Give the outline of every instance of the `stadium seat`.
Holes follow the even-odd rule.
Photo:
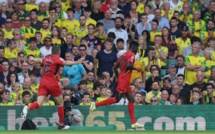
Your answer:
[[[5,127],[4,126],[0,126],[0,130],[5,130]]]
[[[165,66],[169,67],[169,65],[173,64],[177,64],[177,60],[173,59],[168,59],[167,61],[167,65]]]
[[[167,69],[161,69],[160,72],[160,76],[161,78],[165,76],[166,74]]]

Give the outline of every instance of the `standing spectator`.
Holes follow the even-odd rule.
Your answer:
[[[209,5],[209,6],[208,10],[205,10],[207,11],[201,14],[201,19],[202,19],[206,22],[208,22],[208,20],[213,19],[214,15],[215,1],[211,0],[210,0]],[[205,5],[207,3],[204,3],[204,7]]]
[[[180,17],[180,12],[178,11],[174,11],[173,16],[173,17],[177,18],[178,24],[177,25],[180,30],[184,29],[182,28],[186,26],[186,23],[185,23],[179,19]]]
[[[98,21],[104,24],[104,27],[106,33],[107,33],[109,29],[114,28],[114,22],[115,21],[111,20],[111,16],[112,14],[110,10],[106,10],[108,11],[105,11],[105,15],[103,19],[102,19]]]
[[[151,89],[152,87],[152,91],[148,92],[146,95],[146,102],[149,103],[151,102],[149,101],[153,98],[151,97],[158,97],[156,98],[161,99],[161,92],[159,91],[160,87],[160,85],[158,81],[153,81],[152,84]]]
[[[82,15],[83,16],[80,16],[79,20],[80,26],[75,28],[75,33],[74,34],[76,46],[77,44],[79,47],[81,40],[81,38],[85,37],[88,33],[88,30],[86,24],[86,17]]]
[[[194,86],[196,85],[200,87],[201,91],[202,92],[206,90],[207,90],[206,87],[207,83],[205,82],[204,81],[204,76],[205,78],[204,72],[200,71],[199,70],[196,74],[196,77],[197,81],[193,84],[191,85]]]
[[[112,32],[115,33],[116,37],[114,41],[114,44],[116,44],[117,39],[121,38],[124,39],[124,50],[128,49],[127,48],[127,43],[126,45],[128,38],[128,34],[125,30],[124,31],[121,27],[123,23],[122,24],[123,20],[123,19],[119,17],[115,18],[115,28],[112,28],[108,30],[108,33]]]
[[[2,66],[2,62],[6,60],[9,60],[5,58],[4,57],[4,52],[5,54],[4,47],[2,46],[0,46],[0,66]],[[1,71],[0,70],[0,72],[1,72]]]
[[[184,75],[185,71],[185,63],[184,65],[185,57],[183,55],[179,55],[176,57],[177,63],[177,75],[180,74]]]
[[[129,15],[125,15],[124,20],[124,22],[122,26],[120,27],[123,29],[126,31],[127,31],[128,35],[128,38],[134,40],[135,36],[135,27],[136,23],[134,24],[132,24],[131,16],[128,14]]]
[[[94,0],[92,3],[91,7],[92,11],[91,18],[97,21],[98,21],[104,18],[104,14],[101,10],[101,1],[99,0]]]
[[[52,34],[51,37],[52,35],[52,45],[55,46],[56,45],[61,46],[66,44],[65,40],[62,38],[61,39],[61,35],[60,28],[58,26],[54,26],[54,28],[53,26],[51,30]]]
[[[207,26],[205,30],[206,31],[204,31],[200,33],[200,39],[201,39],[203,44],[202,44],[205,49],[206,45],[210,38],[215,38],[215,30],[214,32],[215,26],[215,20],[208,20],[207,22]]]
[[[20,21],[24,21],[24,19],[27,15],[27,13],[24,9],[25,2],[23,1],[25,0],[18,0],[17,3],[17,9],[16,10],[18,11],[16,11],[19,15],[19,19]]]
[[[129,3],[125,0],[119,0],[118,7],[119,9],[123,10],[124,14],[129,14],[130,13],[130,9],[131,7],[130,3]]]
[[[23,52],[25,53],[25,56],[32,55],[34,55],[35,58],[40,58],[41,57],[41,53],[39,49],[37,47],[37,39],[35,37],[31,37],[29,41],[30,42],[30,46],[24,48]]]
[[[42,26],[42,22],[38,20],[38,11],[36,9],[32,9],[30,12],[31,22],[31,27],[35,28],[36,30],[40,30],[40,29]]]
[[[95,25],[91,24],[90,24],[87,26],[88,30],[88,34],[84,37],[87,38],[88,42],[88,48],[91,53],[93,49],[96,48],[99,50],[101,50],[101,40],[97,37],[95,35],[96,29]]]
[[[169,94],[171,94],[172,93],[172,89],[171,89],[171,79],[169,77],[166,77],[163,79],[163,87],[161,88],[161,91],[163,91],[166,90],[168,92],[168,96],[169,96]],[[169,98],[169,97],[168,98]]]
[[[10,91],[6,90],[3,90],[1,93],[1,97],[2,99],[0,103],[0,106],[13,106],[14,104],[14,102],[11,102],[10,99]]]
[[[73,48],[74,44],[73,46],[73,42],[74,38],[73,39],[74,36],[70,33],[69,32],[66,36],[66,44],[62,44],[61,49],[61,56],[60,57],[64,59],[65,59],[65,53],[67,52],[71,52]]]
[[[106,71],[111,74],[110,75],[112,78],[113,72],[113,70],[112,69],[114,64],[117,60],[117,58],[116,53],[112,52],[113,42],[113,40],[108,38],[107,38],[104,45],[105,47],[105,49],[98,52],[96,56],[96,61],[97,61],[99,66],[98,67],[98,71],[97,73],[96,66],[97,64],[96,63],[94,64],[95,74],[100,75],[105,71]]]
[[[187,55],[185,58],[186,71],[185,74],[186,78],[185,76],[185,83],[189,85],[191,85],[197,81],[196,76],[197,72],[200,71],[205,71],[205,61],[206,63],[205,57],[204,57],[200,55],[199,56],[200,48],[200,47],[198,43],[194,42],[192,45],[192,53],[191,55]]]
[[[74,18],[75,20],[79,20],[80,16],[83,15],[83,10],[81,6],[81,0],[75,0],[73,1],[74,7],[74,12],[73,12],[74,14]],[[67,11],[68,11],[68,10],[67,9]],[[69,15],[68,16],[69,18]]]
[[[24,80],[24,78],[29,77],[28,73],[29,69],[29,64],[27,62],[23,62],[21,67],[23,67],[21,69],[23,70],[21,72],[16,75],[18,75],[19,83],[22,84],[23,84]]]
[[[50,36],[46,36],[44,40],[44,46],[40,48],[41,56],[43,58],[47,56],[47,55],[51,55],[52,48],[51,44],[52,46],[52,40]]]
[[[4,31],[2,30],[0,30],[0,46],[5,47],[6,47],[6,43],[4,39]]]
[[[8,59],[13,58],[17,58],[18,54],[18,48],[17,48],[13,39],[9,39],[7,43],[7,46],[9,47],[5,47],[5,48],[4,52],[5,50],[4,58]]]
[[[136,27],[136,24],[140,21],[138,21],[140,17],[140,15],[137,11],[138,2],[134,0],[132,0],[130,4],[131,4],[130,13],[129,14],[131,17],[131,24],[135,25]]]
[[[115,19],[119,17],[123,19],[124,18],[124,14],[123,10],[121,10],[117,7],[118,5],[118,0],[110,0],[110,9],[108,10],[110,10],[112,14],[111,19],[115,20]]]
[[[183,22],[186,23],[189,21],[193,20],[193,15],[190,11],[190,7],[189,3],[184,3],[182,8],[183,10],[182,14],[181,14],[179,19]]]
[[[94,86],[95,74],[91,71],[89,72],[88,73],[87,84],[87,88],[93,88]]]
[[[10,69],[9,69],[11,73],[13,72],[14,73],[18,73],[20,71],[18,67],[18,63],[17,58],[11,58],[10,60],[9,58],[9,63]]]
[[[141,102],[141,98],[142,94],[138,92],[137,91],[134,95],[134,105],[142,105]]]
[[[151,27],[149,23],[148,24],[148,19],[147,14],[143,13],[142,15],[141,13],[141,18],[140,16],[141,22],[136,25],[136,27],[138,35],[142,35],[142,32],[145,30],[149,31],[150,29],[151,31]]]
[[[92,11],[91,13],[91,8],[85,8],[84,11],[84,15],[86,18],[86,24],[84,25],[89,26],[87,25],[92,24],[96,26],[97,22],[93,19],[91,17]]]
[[[199,54],[202,55],[203,55],[201,47],[201,42],[200,38],[196,37],[193,37],[189,40],[191,41],[191,45],[183,49],[182,55],[185,56],[192,54],[192,44],[194,43],[199,45],[200,46],[200,50]]]
[[[48,18],[49,18],[49,16],[46,3],[44,2],[40,2],[39,5],[38,18],[38,19],[41,23],[43,19]]]
[[[12,33],[14,29],[12,27],[12,19],[10,18],[6,18],[6,23],[4,28],[2,28],[2,29],[4,33],[4,39],[12,39],[13,38],[13,34]]]
[[[83,66],[82,64],[78,64],[76,65],[68,66],[64,66],[63,71],[64,77],[66,77],[70,79],[70,85],[73,87],[77,86],[81,80],[85,80],[87,79],[87,75],[86,71]],[[70,52],[71,58],[72,59],[74,58],[72,54]]]
[[[183,49],[191,45],[190,39],[188,35],[188,27],[186,26],[184,26],[181,31],[180,36],[180,37],[175,40],[176,45],[177,43],[178,50],[178,54],[181,55],[183,51]]]
[[[7,77],[8,77],[10,73],[9,67],[9,63],[6,59],[5,61],[2,61],[2,72],[0,72],[0,81],[4,82],[3,81],[6,83],[8,83]]]
[[[17,12],[13,12],[12,11],[11,16],[13,22],[13,26],[11,27],[15,28],[19,28],[23,25],[23,21],[21,21],[19,20],[19,16]]]
[[[167,58],[170,59],[175,59],[178,54],[178,52],[177,45],[176,45],[174,40],[176,40],[174,39],[176,38],[172,39],[170,33],[171,35],[169,28],[165,27],[162,29],[162,41],[163,39],[162,45],[168,48],[168,54]]]
[[[190,86],[184,83],[184,79],[185,79],[184,75],[180,74],[177,76],[177,85],[178,85],[180,90],[179,97],[183,97],[186,101],[186,103],[189,103],[190,101]]]
[[[147,15],[147,19],[148,17],[147,23],[148,23],[154,19],[154,13],[150,12],[153,10],[151,10],[151,6],[149,5],[145,5],[144,9],[144,13],[148,14]],[[139,5],[140,5],[140,4],[139,3]]]
[[[83,60],[82,64],[83,64],[86,71],[88,72],[93,70],[94,59],[93,58],[91,55],[87,55],[87,50],[86,52],[87,48],[86,45],[81,45],[79,46],[80,54],[81,55],[76,56],[74,60],[76,61],[80,59],[81,57]]]
[[[32,28],[31,25],[31,18],[29,16],[25,16],[27,17],[24,17],[24,25],[20,28],[22,36],[22,38],[26,43],[27,45],[30,41],[30,38],[33,37],[35,37],[36,29]]]

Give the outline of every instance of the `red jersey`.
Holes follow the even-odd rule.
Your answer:
[[[118,62],[120,69],[119,79],[120,78],[125,77],[127,74],[129,78],[131,76],[132,70],[128,70],[127,72],[127,63],[130,63],[128,62],[132,63],[133,66],[135,59],[135,54],[133,52],[129,51],[126,52],[118,58],[117,64]]]
[[[42,73],[42,79],[47,79],[58,80],[58,78],[57,73],[59,69],[63,64],[63,59],[62,59],[58,56],[47,56],[43,59],[42,60],[42,66],[43,64]]]

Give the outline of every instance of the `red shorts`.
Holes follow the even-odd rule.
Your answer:
[[[118,92],[124,94],[128,92],[132,92],[132,90],[130,86],[130,79],[125,79],[127,78],[123,79],[118,79],[118,85],[116,89]]]
[[[58,83],[58,81],[49,81],[41,80],[38,92],[38,96],[46,96],[50,94],[52,97],[56,97],[62,94],[62,92]]]

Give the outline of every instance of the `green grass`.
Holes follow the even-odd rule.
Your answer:
[[[0,134],[137,134],[135,133],[140,134],[214,134],[215,132],[215,131],[74,131],[70,130],[54,131],[37,131],[39,130],[33,131],[35,130],[29,131],[21,131],[18,130],[14,131],[0,131]]]

